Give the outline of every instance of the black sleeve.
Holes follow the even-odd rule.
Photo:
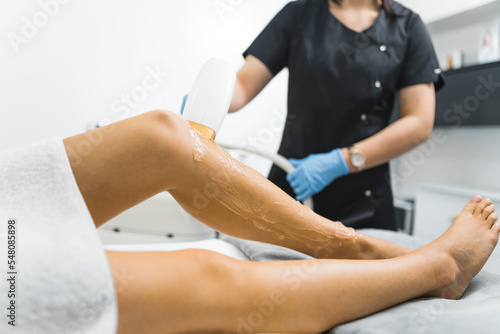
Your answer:
[[[439,65],[431,39],[425,25],[419,16],[415,15],[409,35],[409,42],[402,71],[397,85],[398,89],[414,85],[433,82],[435,86],[436,91],[440,89],[444,86],[444,78],[441,72]]]
[[[289,48],[291,36],[297,24],[297,20],[300,8],[299,8],[301,1],[289,3],[280,11],[260,34],[247,50],[242,54],[245,58],[250,54],[262,61],[271,72],[274,75],[278,74],[288,63]]]

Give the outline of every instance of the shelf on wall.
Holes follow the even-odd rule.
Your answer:
[[[497,82],[500,82],[500,61],[486,64],[465,67],[460,69],[446,71],[445,76],[447,83],[443,89],[436,94],[436,112],[435,127],[482,126],[500,126],[500,90],[496,88]]]
[[[445,70],[443,73],[445,76],[463,73],[467,72],[478,71],[483,70],[500,68],[500,61],[491,61],[491,62],[479,64],[473,64],[461,67],[461,68]]]
[[[466,26],[479,23],[496,18],[500,18],[500,0],[496,0],[487,4],[464,11],[444,18],[433,21],[427,23],[427,27],[431,35],[444,32],[465,27]]]

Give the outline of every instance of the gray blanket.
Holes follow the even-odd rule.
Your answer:
[[[472,282],[462,298],[457,301],[434,298],[422,298],[406,302],[362,319],[338,326],[326,333],[337,334],[384,334],[401,333],[414,334],[421,333],[452,334],[479,334],[500,333],[500,276],[488,272],[482,271]],[[222,239],[232,243],[253,261],[267,261],[311,259],[310,256],[286,248],[250,241],[242,240],[222,235]],[[423,242],[406,234],[377,230],[363,230],[362,233],[392,242],[402,246],[414,249],[421,246]]]

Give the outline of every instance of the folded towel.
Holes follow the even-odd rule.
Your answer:
[[[97,235],[95,226],[74,178],[62,140],[54,138],[34,145],[0,154],[0,328],[0,333],[24,333],[28,334],[47,333],[116,333],[117,321],[116,296],[110,267]],[[15,236],[15,254],[13,267],[8,266],[7,247],[11,236]],[[9,224],[14,232],[8,233]]]
[[[297,260],[314,259],[310,256],[284,247],[258,242],[240,239],[221,234],[219,238],[233,245],[243,253],[250,261],[261,262],[276,261]]]

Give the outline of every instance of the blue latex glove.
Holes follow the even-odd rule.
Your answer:
[[[187,99],[188,99],[189,94],[187,94],[183,97],[183,101],[181,106],[180,115],[182,116],[183,114]]]
[[[296,199],[300,201],[304,200],[321,191],[336,179],[342,176],[349,174],[349,168],[345,160],[340,147],[330,152],[321,154],[312,154],[303,159],[289,159],[290,163],[297,169],[287,174],[287,180],[296,194]]]

